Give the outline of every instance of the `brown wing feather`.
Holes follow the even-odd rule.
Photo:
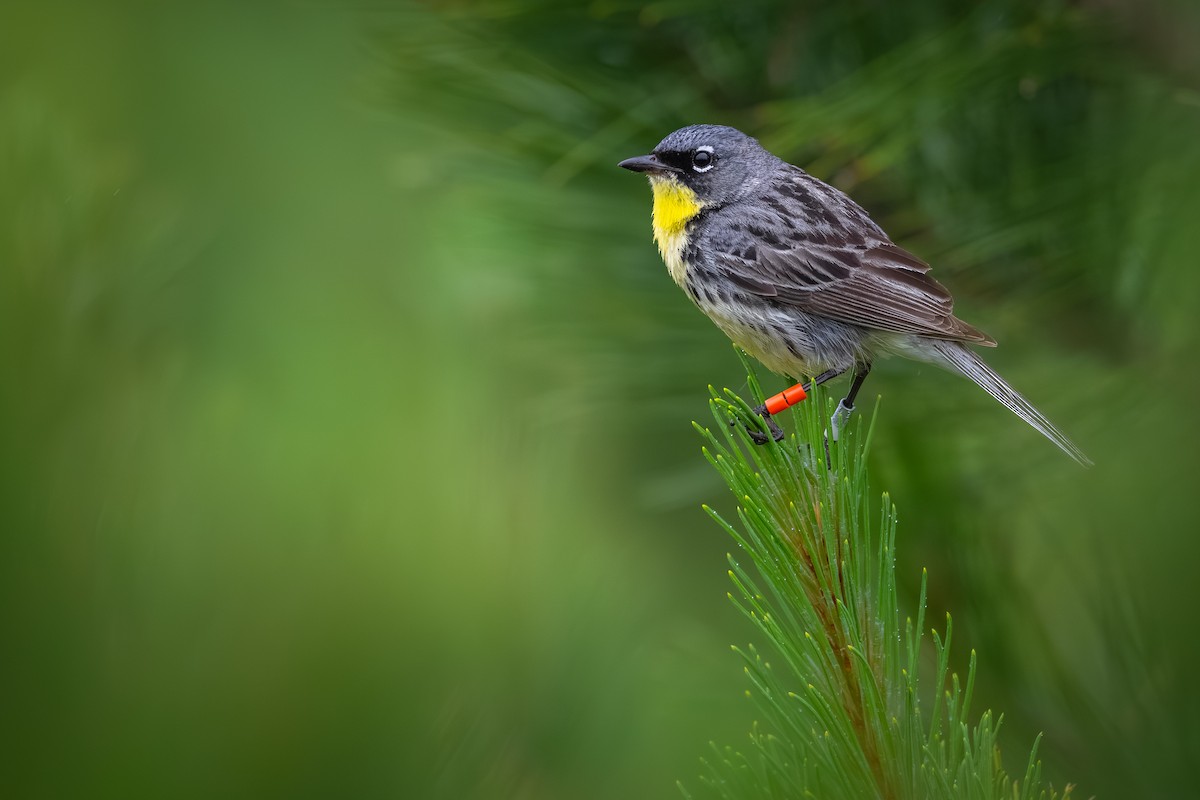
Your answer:
[[[809,313],[871,329],[907,333],[994,346],[994,339],[953,315],[953,300],[946,288],[926,274],[930,268],[924,261],[891,243],[868,245],[817,245],[806,243],[799,247],[786,250],[761,247],[742,251],[751,258],[725,253],[717,256],[717,263],[728,278],[748,292],[786,304]]]

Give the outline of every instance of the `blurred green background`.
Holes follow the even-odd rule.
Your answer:
[[[694,780],[709,739],[738,745],[754,717],[732,644],[752,635],[726,601],[725,538],[698,506],[731,507],[688,422],[707,418],[707,383],[746,389],[730,346],[669,281],[651,243],[645,182],[613,166],[685,123],[731,123],[855,197],[957,294],[959,312],[1002,342],[989,360],[1089,451],[1098,466],[1085,472],[967,383],[918,364],[885,363],[866,387],[883,402],[871,460],[876,490],[890,490],[900,510],[899,570],[911,602],[922,566],[930,568],[930,620],[953,612],[958,669],[979,649],[978,704],[1002,711],[1010,768],[1040,730],[1047,776],[1101,797],[1189,795],[1200,750],[1198,525],[1200,234],[1200,10],[1172,0],[780,3],[456,2],[128,4],[83,1],[6,4],[0,15],[0,792],[7,797],[669,797]]]

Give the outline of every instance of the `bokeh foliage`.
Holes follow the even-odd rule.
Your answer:
[[[1200,463],[1197,373],[1188,367],[1200,339],[1200,90],[1196,9],[1186,2],[624,3],[503,2],[130,5],[69,0],[0,10],[0,642],[0,780],[10,796],[231,796],[594,797],[671,795],[710,739],[732,743],[755,717],[727,645],[749,635],[724,600],[724,540],[697,508],[723,491],[700,457],[688,421],[705,417],[706,384],[742,385],[727,343],[670,284],[649,242],[647,192],[614,161],[648,150],[666,131],[697,120],[734,124],[857,198],[956,293],[961,314],[1001,340],[990,360],[1087,449],[1099,465],[1084,473],[962,381],[909,364],[884,364],[866,388],[884,397],[869,468],[903,508],[897,541],[901,599],[914,605],[921,566],[930,567],[930,617],[953,611],[960,650],[981,653],[975,708],[1001,708],[1017,752],[1039,731],[1050,780],[1078,782],[1081,796],[1159,796],[1190,789],[1197,753],[1197,514],[1190,494]]]

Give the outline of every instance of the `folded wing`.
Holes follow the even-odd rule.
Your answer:
[[[812,314],[874,330],[916,334],[937,338],[995,346],[993,338],[954,316],[952,296],[941,284],[927,275],[930,268],[924,261],[891,243],[840,243],[827,240],[823,243],[802,242],[787,250],[751,244],[716,254],[716,267],[732,282],[747,292]]]

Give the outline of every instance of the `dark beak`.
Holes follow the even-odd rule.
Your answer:
[[[629,158],[619,162],[618,166],[627,169],[631,171],[644,173],[651,172],[656,172],[660,173],[677,171],[676,169],[659,161],[656,155],[650,154],[651,155],[640,156]]]

